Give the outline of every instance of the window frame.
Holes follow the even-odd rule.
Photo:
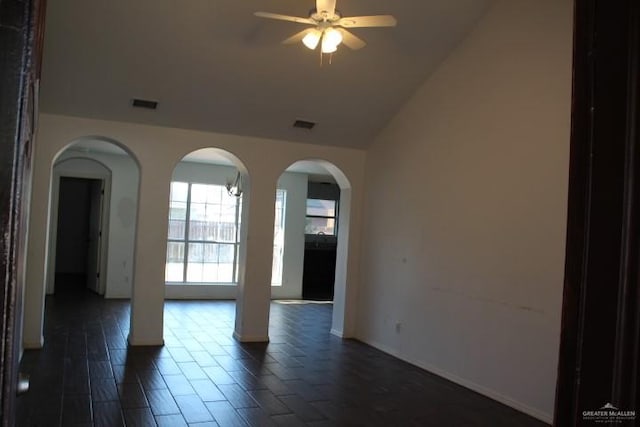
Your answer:
[[[220,187],[225,187],[219,184],[179,181],[171,181],[171,184],[178,183],[187,184],[187,193],[185,219],[184,233],[182,239],[172,238],[167,234],[167,243],[182,243],[184,246],[182,262],[182,281],[166,280],[166,272],[165,275],[165,285],[192,285],[196,286],[205,285],[222,285],[233,286],[237,285],[238,273],[239,243],[240,223],[240,208],[241,202],[237,197],[235,204],[235,242],[232,243],[213,240],[189,240],[189,233],[191,220],[190,216],[191,212],[192,188],[192,184]],[[232,277],[230,282],[193,281],[188,281],[189,247],[190,243],[202,244],[233,245],[233,262]],[[174,200],[169,199],[169,209],[171,209],[171,202]],[[165,260],[165,268],[166,270],[167,260]]]
[[[307,197],[305,204],[305,235],[315,236],[320,235],[330,236],[337,237],[338,233],[339,202],[339,200],[323,198],[311,197]],[[306,219],[309,218],[334,219],[333,233],[331,234],[324,233],[320,234],[316,233],[307,233],[306,226]],[[334,216],[316,215],[311,215],[307,214],[308,207],[306,203],[310,200],[330,201],[334,203]]]

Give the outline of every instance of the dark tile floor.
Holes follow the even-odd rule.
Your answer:
[[[356,341],[339,339],[329,334],[332,305],[301,305],[271,304],[270,344],[240,344],[231,338],[235,307],[233,302],[167,301],[165,308],[165,347],[127,347],[126,338],[130,303],[120,300],[105,300],[90,294],[69,293],[46,298],[45,347],[40,351],[26,351],[21,368],[31,376],[30,391],[18,399],[18,426],[260,426],[540,426],[544,424],[502,405],[403,362]]]

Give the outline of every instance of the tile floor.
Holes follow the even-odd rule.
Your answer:
[[[270,344],[240,344],[231,338],[235,307],[232,301],[167,301],[165,308],[165,347],[128,347],[125,338],[128,330],[129,302],[120,300],[105,300],[89,293],[67,293],[46,298],[45,349],[25,352],[21,368],[31,376],[30,391],[18,399],[18,426],[265,426],[540,426],[544,424],[507,407],[394,358],[357,341],[340,339],[329,334],[332,305],[296,305],[273,303],[271,309]]]

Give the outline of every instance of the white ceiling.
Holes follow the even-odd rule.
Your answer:
[[[280,41],[305,28],[302,24],[261,19],[253,16],[254,10],[304,16],[315,6],[313,0],[58,0],[48,2],[40,110],[45,112],[263,137],[310,143],[365,148],[426,77],[469,30],[492,0],[338,0],[337,7],[344,16],[378,14],[392,14],[399,20],[396,28],[352,29],[369,44],[359,51],[352,51],[343,46],[333,56],[331,65],[320,66],[318,53],[306,49],[302,44],[282,45]],[[134,109],[129,105],[133,97],[160,101],[157,111]],[[299,118],[318,122],[312,131],[291,128],[293,121]]]

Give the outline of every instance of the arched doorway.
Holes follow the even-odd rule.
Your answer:
[[[346,299],[349,228],[351,212],[351,184],[343,172],[332,163],[322,160],[303,160],[291,164],[279,178],[278,187],[286,191],[286,208],[284,237],[285,241],[283,259],[283,286],[280,288],[272,287],[272,298],[297,298],[307,300],[333,302],[334,308],[331,332],[337,335],[343,335],[346,310]],[[274,265],[277,252],[274,251]]]
[[[87,279],[88,288],[108,298],[130,298],[133,279],[137,206],[138,202],[138,185],[140,173],[138,162],[126,148],[114,140],[101,137],[84,137],[73,142],[58,153],[53,160],[50,191],[49,249],[46,261],[47,268],[46,283],[48,295],[55,291],[56,264],[60,265],[60,255],[58,251],[59,236],[58,224],[68,222],[64,215],[72,215],[73,207],[60,211],[60,191],[65,179],[76,180],[75,184],[79,189],[83,186],[89,188],[90,217],[85,220],[93,235],[93,247],[88,252],[88,262],[95,262],[96,268],[91,267],[87,268],[89,274],[99,274],[98,280]],[[72,197],[72,204],[76,197]]]
[[[243,183],[246,179],[243,175],[244,168],[240,160],[227,151],[213,148],[204,148],[187,154],[175,167],[172,175],[169,202],[169,224],[167,234],[167,255],[165,267],[166,299],[235,299],[240,271],[242,206],[244,188]]]

